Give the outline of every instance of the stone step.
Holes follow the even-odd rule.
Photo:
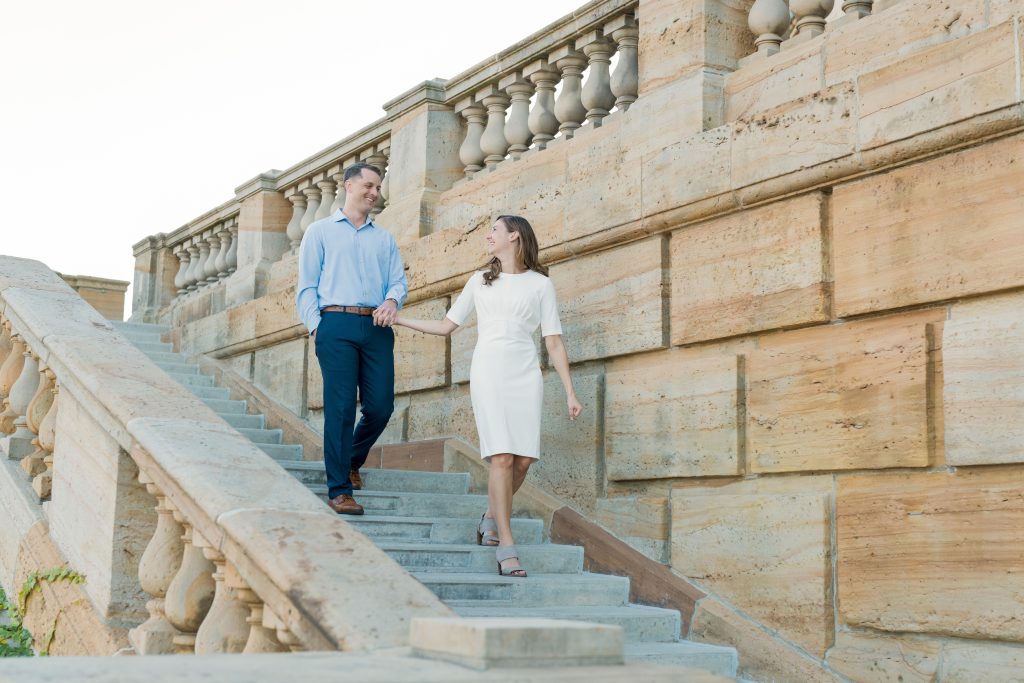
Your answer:
[[[142,351],[146,356],[156,363],[178,363],[187,364],[189,360],[182,354],[171,351]]]
[[[158,353],[173,352],[173,346],[171,343],[159,342],[139,342],[134,344],[137,348],[145,354],[154,353]]]
[[[678,641],[681,621],[679,611],[638,605],[610,606],[568,606],[512,607],[496,608],[487,601],[449,601],[449,605],[462,617],[544,618],[573,620],[619,626],[623,628],[627,642],[672,643]],[[524,558],[524,566],[528,566],[528,572],[534,565]]]
[[[475,543],[477,520],[452,518],[400,518],[384,516],[365,515],[363,516],[347,516],[346,520],[353,524],[364,534],[376,540],[399,540],[407,542],[450,544],[466,544]],[[517,541],[525,545],[534,545],[543,543],[543,522],[539,520],[515,518],[512,521],[512,531]],[[356,501],[360,500],[357,492]]]
[[[469,486],[469,475],[464,473],[445,473],[387,470],[372,468],[362,468],[360,472],[366,491],[400,491],[414,493],[467,494]],[[304,484],[326,486],[326,475],[322,461],[309,461],[295,467],[285,467]]]
[[[457,600],[487,600],[495,607],[523,607],[585,605],[596,606],[622,606],[628,604],[629,580],[623,577],[586,573],[570,575],[532,573],[527,577],[503,577],[498,575],[495,567],[494,574],[413,572],[413,576],[438,596],[442,601]]]
[[[662,665],[687,666],[700,669],[728,677],[735,677],[738,669],[738,656],[736,648],[712,645],[685,640],[672,643],[627,643],[625,647],[625,658],[627,662]]]
[[[302,445],[292,444],[253,443],[275,460],[282,461],[301,461],[303,457],[303,449]]]
[[[134,345],[162,343],[162,335],[159,333],[122,332],[121,332],[122,335],[130,342]]]
[[[111,321],[112,326],[116,329],[122,332],[128,331],[135,332],[148,332],[161,334],[170,330],[170,326],[161,324],[121,321]]]
[[[246,414],[247,409],[246,401],[242,400],[209,399],[204,398],[199,399],[212,409],[219,414],[236,413]]]
[[[158,367],[166,372],[187,375],[199,375],[199,369],[198,365],[186,363],[154,361]]]
[[[496,572],[495,548],[470,544],[440,544],[406,543],[398,541],[380,540],[376,544],[397,562],[410,571],[451,572]],[[583,548],[576,546],[545,544],[532,545],[519,544],[521,562],[530,569],[545,574],[580,573],[583,567]],[[362,504],[364,497],[360,495],[358,499]]]
[[[187,388],[195,395],[200,398],[205,398],[226,400],[230,399],[230,390],[226,388],[211,386],[187,385]]]
[[[238,432],[259,446],[273,444],[283,444],[283,431],[280,429],[264,429],[236,428]]]
[[[197,374],[185,374],[170,372],[169,376],[180,384],[187,386],[206,386],[211,387],[215,386],[215,378],[212,376]]]
[[[487,496],[466,494],[445,494],[372,490],[370,482],[364,482],[366,488],[357,494],[359,502],[365,507],[367,514],[410,517],[466,517],[477,520],[489,506]],[[326,500],[327,490],[325,485],[310,485],[311,489]]]
[[[261,429],[265,427],[265,417],[262,415],[255,415],[232,413],[227,414],[220,414],[218,415],[234,428],[244,428]]]

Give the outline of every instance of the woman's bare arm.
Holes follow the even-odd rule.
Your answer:
[[[458,328],[459,326],[446,317],[441,320],[434,321],[410,319],[399,316],[395,318],[393,325],[406,327],[423,333],[441,336],[448,336]]]
[[[543,337],[550,361],[560,378],[566,393],[569,417],[573,420],[582,413],[582,406],[576,397],[570,373],[567,353],[561,335],[551,335]]]

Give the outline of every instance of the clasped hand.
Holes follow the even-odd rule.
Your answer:
[[[392,326],[397,316],[398,311],[396,302],[392,299],[388,299],[373,311],[373,322],[375,326],[388,327]]]

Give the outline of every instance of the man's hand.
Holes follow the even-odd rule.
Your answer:
[[[398,310],[397,303],[392,299],[388,299],[374,310],[373,317],[374,326],[391,327],[397,315]]]

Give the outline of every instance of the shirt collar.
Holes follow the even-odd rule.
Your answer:
[[[376,227],[373,221],[372,216],[368,216],[366,223],[362,226],[355,226],[343,212],[340,208],[339,208],[332,217],[335,222],[343,222],[348,224],[357,230],[367,227]]]

